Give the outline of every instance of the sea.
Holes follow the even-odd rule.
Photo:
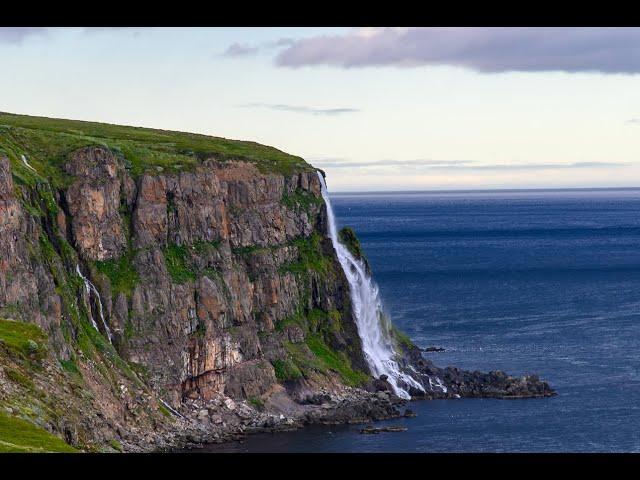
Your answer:
[[[407,431],[362,435],[363,425],[313,426],[293,432],[251,435],[240,442],[205,447],[202,451],[218,452],[640,452],[640,189],[574,190],[484,191],[330,194],[339,228],[348,225],[356,231],[378,284],[385,309],[392,321],[421,347],[442,347],[446,351],[423,354],[437,365],[484,371],[501,370],[513,375],[537,374],[559,394],[553,398],[508,400],[474,399],[418,401],[408,404],[418,417],[377,422],[376,426],[403,425]]]

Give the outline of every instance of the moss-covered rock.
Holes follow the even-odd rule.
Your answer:
[[[351,227],[346,226],[341,229],[338,233],[338,237],[340,242],[344,244],[353,256],[357,259],[361,260],[364,264],[366,269],[369,274],[371,273],[370,265],[367,259],[364,255],[360,242],[356,235],[354,231]]]

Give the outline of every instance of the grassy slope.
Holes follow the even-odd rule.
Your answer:
[[[0,342],[14,353],[24,358],[29,355],[35,353],[42,348],[46,348],[46,336],[38,326],[34,324],[20,322],[9,320],[0,319]]]
[[[62,440],[43,429],[27,421],[14,417],[9,416],[0,411],[0,453],[22,453],[65,452],[78,452],[75,449],[67,444]]]
[[[0,347],[5,353],[0,352],[0,359],[4,359],[0,364],[8,380],[19,383],[31,394],[35,395],[35,387],[30,377],[34,369],[38,369],[38,361],[46,349],[46,336],[37,325],[9,320],[0,319]],[[8,414],[0,408],[0,452],[75,452],[76,450],[54,435],[28,421]],[[4,365],[7,354],[11,355],[21,366],[20,370]]]
[[[188,133],[82,121],[20,115],[0,112],[0,149],[7,153],[26,181],[32,174],[21,162],[20,155],[26,154],[29,162],[41,176],[48,178],[57,186],[64,184],[67,179],[62,169],[69,153],[79,148],[90,145],[103,145],[122,155],[126,160],[132,174],[136,176],[148,170],[178,171],[193,168],[205,158],[213,156],[221,160],[236,159],[251,161],[263,172],[289,173],[312,168],[301,158],[287,154],[274,148],[256,143]]]

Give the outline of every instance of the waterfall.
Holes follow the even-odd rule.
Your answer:
[[[88,278],[83,275],[80,269],[79,265],[76,265],[76,270],[77,274],[81,277],[84,283],[87,294],[90,300],[92,292],[94,294],[97,300],[99,314],[101,319],[101,321],[107,335],[109,342],[112,343],[112,335],[110,330],[104,317],[103,308],[100,295],[96,287],[90,282]],[[100,331],[93,317],[91,309],[91,305],[89,303],[89,313],[92,324],[94,328],[98,331]]]
[[[411,398],[406,389],[410,386],[424,392],[424,387],[411,376],[402,371],[396,360],[397,354],[391,332],[391,325],[383,312],[377,286],[371,277],[366,273],[366,269],[362,261],[355,258],[347,248],[338,239],[336,223],[324,179],[321,173],[317,172],[322,187],[321,192],[327,208],[329,237],[332,241],[339,261],[349,283],[351,301],[359,335],[361,339],[365,358],[374,376],[386,375],[396,394],[403,398]]]
[[[180,418],[185,419],[187,418],[185,417],[176,410],[173,408],[166,402],[160,398],[158,398],[158,399],[162,405],[168,409],[171,413]]]
[[[23,153],[21,156],[21,159],[24,165],[35,173],[37,174],[37,171],[29,164],[25,155]]]

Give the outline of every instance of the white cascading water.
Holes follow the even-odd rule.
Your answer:
[[[81,277],[84,283],[87,294],[90,301],[91,294],[93,293],[97,299],[98,309],[102,324],[104,328],[108,338],[109,342],[112,343],[112,335],[110,330],[104,317],[103,308],[100,295],[97,289],[82,273],[80,269],[79,265],[76,265],[76,270],[77,274]],[[89,304],[89,313],[92,324],[95,329],[99,332],[99,329],[95,321],[91,312],[91,307]]]
[[[37,171],[31,166],[27,160],[26,156],[23,153],[21,156],[21,159],[24,165],[35,173],[37,173]]]
[[[178,417],[184,419],[186,419],[182,414],[173,408],[166,402],[163,400],[159,398],[159,400],[162,404],[164,406],[173,414]]]
[[[419,390],[424,391],[423,386],[409,375],[402,372],[396,360],[397,356],[389,322],[383,314],[377,286],[371,277],[367,273],[363,262],[355,258],[345,246],[339,242],[334,214],[328,195],[324,178],[321,173],[317,172],[322,187],[321,193],[327,208],[329,236],[336,251],[338,259],[349,283],[351,300],[359,335],[361,339],[365,358],[374,376],[386,375],[396,394],[403,398],[410,398],[410,394],[402,386],[412,386]]]

